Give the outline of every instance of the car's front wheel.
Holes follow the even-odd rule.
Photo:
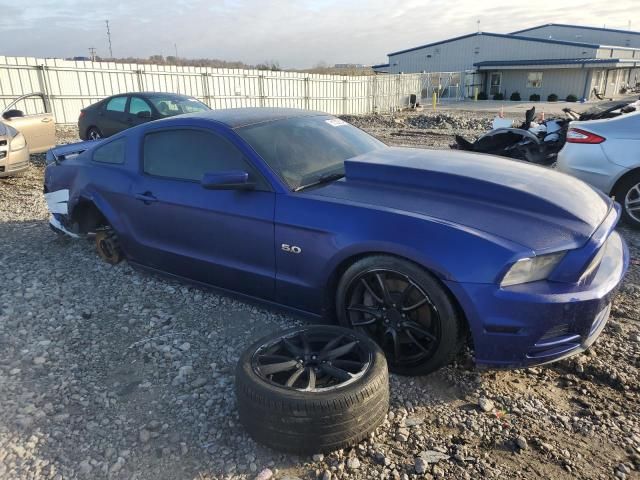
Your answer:
[[[635,228],[640,228],[640,173],[636,173],[624,179],[616,189],[614,193],[616,200],[622,205],[623,209],[622,216],[624,221],[629,225]]]
[[[434,371],[450,362],[462,345],[462,322],[451,298],[437,279],[427,271],[408,261],[390,256],[377,255],[364,258],[356,262],[347,269],[338,284],[336,303],[338,319],[341,324],[366,334],[375,340],[385,352],[390,369],[396,373],[407,375],[423,375]]]

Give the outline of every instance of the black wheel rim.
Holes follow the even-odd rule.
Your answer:
[[[258,376],[269,383],[288,389],[309,392],[327,391],[343,387],[356,381],[364,375],[371,365],[372,353],[356,336],[346,332],[337,333],[329,328],[315,329],[311,328],[296,331],[258,347],[252,358],[252,368]]]
[[[97,130],[93,129],[89,132],[90,139],[95,140],[100,139],[101,137],[100,133]]]
[[[440,342],[441,336],[441,320],[439,312],[428,294],[410,277],[399,272],[383,269],[373,269],[359,275],[351,281],[347,288],[345,305],[346,313],[352,327],[368,335],[376,341],[383,350],[391,367],[409,367],[421,364],[433,356]]]

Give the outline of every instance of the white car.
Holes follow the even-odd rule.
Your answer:
[[[623,219],[630,225],[640,229],[640,112],[633,112],[609,119],[571,122],[567,134],[566,144],[558,154],[557,169],[580,179],[615,198],[623,206]]]

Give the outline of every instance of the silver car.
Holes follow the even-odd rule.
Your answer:
[[[571,122],[567,134],[567,142],[558,155],[557,170],[572,175],[588,183],[607,194],[613,196],[623,207],[623,219],[632,226],[640,229],[640,112],[635,112],[609,119]]]
[[[15,175],[28,168],[30,154],[43,152],[55,146],[55,121],[47,99],[42,93],[34,93],[19,97],[5,108],[0,115],[0,178]]]

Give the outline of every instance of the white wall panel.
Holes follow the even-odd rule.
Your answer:
[[[215,109],[253,107],[283,107],[319,110],[334,114],[356,114],[394,111],[407,105],[410,93],[419,95],[424,82],[423,75],[389,75],[358,77],[250,70],[154,65],[104,63],[25,57],[0,57],[0,108],[22,94],[41,92],[48,94],[57,123],[75,123],[82,108],[103,98],[118,93],[145,91],[175,92],[196,97]]]

